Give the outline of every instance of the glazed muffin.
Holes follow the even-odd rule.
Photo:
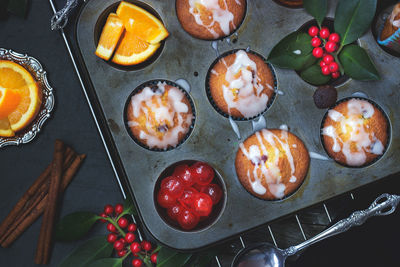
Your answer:
[[[351,98],[351,99],[341,102],[333,108],[328,111],[322,127],[322,138],[323,144],[329,156],[342,165],[353,167],[360,167],[368,164],[384,153],[388,140],[388,123],[384,114],[376,107],[368,101],[361,99]]]
[[[258,115],[265,111],[272,100],[275,93],[274,86],[274,77],[270,68],[260,56],[240,49],[236,52],[223,57],[210,69],[208,85],[210,95],[214,104],[224,113],[235,118],[250,118]]]
[[[246,0],[176,0],[176,11],[179,22],[185,31],[196,38],[207,40],[214,40],[222,38],[229,35],[234,32],[244,19],[246,8]]]
[[[380,40],[384,41],[385,40],[393,35],[400,27],[400,3],[399,3],[397,4],[396,4],[391,14],[386,20],[384,26],[384,27],[381,33]]]
[[[126,109],[126,122],[129,129],[134,138],[144,146],[151,149],[159,149],[164,150],[175,147],[180,144],[190,131],[194,117],[189,99],[181,90],[164,82],[158,82],[157,84],[153,84],[145,87],[137,93],[134,93],[130,100]]]
[[[235,166],[238,178],[247,191],[257,197],[267,200],[275,200],[284,198],[294,192],[302,183],[306,176],[309,166],[309,154],[303,142],[295,135],[285,130],[279,129],[263,129],[250,136],[242,143],[236,155]]]

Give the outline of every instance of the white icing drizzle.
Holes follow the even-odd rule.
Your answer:
[[[321,160],[328,160],[326,161],[330,160],[329,158],[315,152],[309,152],[310,159],[311,158]]]
[[[372,117],[375,111],[373,105],[366,101],[355,99],[350,99],[347,104],[347,114],[342,114],[334,110],[328,111],[328,116],[334,121],[339,123],[340,127],[340,132],[349,136],[348,140],[344,141],[343,140],[332,125],[327,126],[322,129],[322,134],[331,137],[333,141],[332,151],[336,152],[336,153],[341,151],[345,157],[347,164],[351,166],[360,166],[365,164],[367,156],[365,152],[369,152],[378,155],[383,155],[384,147],[381,141],[376,138],[373,132],[368,133],[365,129],[367,128],[364,124],[364,120]]]
[[[182,79],[178,79],[174,82],[176,83],[182,87],[187,93],[190,93],[191,89],[191,87],[188,81],[184,79],[180,78]]]
[[[289,129],[288,125],[285,124],[281,124],[283,125],[280,125],[279,129],[283,130],[288,131]]]
[[[227,5],[226,0],[223,0],[224,5],[223,7],[219,5],[219,0],[189,0],[189,4],[190,6],[189,11],[193,16],[197,24],[202,26],[206,28],[215,38],[222,37],[213,29],[214,25],[218,24],[220,28],[225,35],[229,35],[230,31],[230,25],[232,25],[234,30],[236,27],[233,21],[234,16],[228,9]],[[201,5],[205,8],[212,13],[211,23],[207,24],[201,18],[201,14],[197,7]]]
[[[285,93],[284,92],[280,90],[276,90],[276,93],[279,95],[284,95]]]
[[[393,26],[397,28],[400,28],[400,19],[396,20],[395,21],[395,17],[400,13],[400,6],[398,3],[393,10],[390,16],[390,21]]]
[[[145,130],[141,130],[139,134],[140,139],[146,140],[146,144],[151,148],[158,147],[156,148],[166,149],[170,146],[176,146],[179,142],[179,134],[187,132],[192,122],[193,116],[192,114],[187,114],[189,108],[182,100],[186,97],[177,87],[170,87],[166,93],[166,83],[159,82],[156,89],[148,87],[146,87],[139,93],[132,96],[131,103],[134,119],[128,122],[128,126],[132,127],[139,126],[143,115],[145,116]],[[162,100],[165,95],[167,92],[167,98]],[[173,122],[176,117],[177,123]],[[186,113],[186,119],[183,118]]]
[[[293,53],[297,55],[301,55],[302,51],[301,53],[301,50],[294,50]]]
[[[259,195],[263,195],[269,190],[271,194],[277,198],[283,198],[286,187],[282,182],[281,172],[278,164],[282,150],[288,160],[291,171],[291,176],[288,181],[292,183],[297,182],[297,178],[294,176],[295,170],[294,160],[288,143],[288,131],[281,131],[281,135],[279,137],[267,129],[263,129],[255,133],[258,143],[257,145],[250,145],[248,152],[242,142],[239,146],[242,152],[254,167],[252,171],[247,171],[247,178],[254,192]],[[264,143],[266,140],[270,153],[269,153]],[[267,188],[263,186],[263,182],[267,183]],[[276,146],[279,144],[281,149]]]
[[[240,50],[235,53],[235,60],[233,64],[228,67],[224,59],[221,60],[227,68],[225,79],[229,85],[227,86],[223,85],[222,87],[224,99],[228,107],[228,113],[233,108],[237,109],[242,115],[248,118],[257,115],[265,109],[269,99],[268,95],[264,91],[264,87],[261,83],[261,80],[257,73],[257,67],[255,62],[251,60],[246,52],[242,50]]]
[[[238,140],[242,139],[241,138],[241,136],[237,123],[231,118],[233,117],[229,117],[229,121],[231,126],[233,130],[237,136]]]
[[[259,131],[260,130],[266,128],[266,121],[264,117],[265,116],[260,116],[257,121],[257,119],[252,120],[252,124],[253,132]]]

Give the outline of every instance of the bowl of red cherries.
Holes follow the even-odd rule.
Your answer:
[[[200,161],[186,160],[175,163],[164,170],[157,181],[154,192],[154,200],[156,208],[161,218],[169,225],[177,229],[185,231],[195,231],[203,229],[213,224],[219,218],[225,204],[226,196],[226,191],[224,182],[222,178],[209,163]]]

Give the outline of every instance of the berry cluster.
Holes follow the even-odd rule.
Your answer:
[[[340,36],[336,33],[330,33],[329,29],[323,26],[320,31],[317,26],[313,26],[309,28],[308,33],[312,37],[311,44],[314,48],[312,52],[313,56],[317,58],[323,58],[320,62],[321,71],[323,75],[331,75],[333,79],[340,77],[339,66],[335,60],[331,53],[336,52],[338,48],[338,44],[340,41]]]
[[[150,257],[150,261],[156,264],[157,260],[157,252],[152,250],[152,246],[150,242],[145,240],[140,243],[135,241],[136,239],[135,231],[137,230],[136,224],[131,222],[125,217],[123,215],[124,208],[122,204],[118,204],[114,207],[108,204],[104,208],[104,212],[99,215],[105,219],[100,220],[103,222],[108,222],[107,226],[107,230],[110,232],[107,236],[107,242],[112,243],[116,253],[120,257],[125,257],[132,253],[135,257],[132,262],[132,267],[139,267],[143,265],[143,260]]]
[[[174,170],[173,174],[163,179],[161,183],[160,189],[157,195],[157,201],[160,206],[167,209],[167,213],[170,218],[175,221],[185,230],[191,230],[202,220],[206,219],[212,211],[213,206],[219,202],[223,194],[220,186],[212,182],[215,176],[213,168],[205,162],[197,162],[191,166],[185,164],[177,166]]]

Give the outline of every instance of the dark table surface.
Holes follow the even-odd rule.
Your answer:
[[[25,191],[47,166],[51,160],[53,152],[55,139],[61,139],[80,153],[87,153],[87,158],[73,181],[64,194],[60,212],[60,216],[79,210],[100,212],[106,203],[115,204],[124,200],[104,148],[63,41],[59,32],[51,31],[49,21],[53,14],[48,1],[29,0],[30,5],[25,19],[13,16],[0,21],[0,47],[13,50],[20,53],[26,53],[38,59],[47,71],[49,82],[54,89],[56,98],[56,105],[50,120],[45,123],[42,131],[31,143],[19,146],[6,147],[0,150],[0,221],[4,218]],[[365,225],[306,251],[293,266],[400,266],[400,257],[398,251],[400,213],[398,212],[385,218],[374,218]],[[326,204],[334,219],[348,215],[353,209],[366,208],[375,197],[384,192],[400,194],[400,175],[395,175],[368,187],[353,192],[356,200],[351,200],[349,193]],[[37,220],[10,248],[0,250],[0,266],[35,266],[33,262],[40,228],[41,220]],[[303,237],[294,215],[269,225],[279,246],[284,248],[302,241]],[[326,228],[329,223],[321,204],[299,213],[298,218],[308,239]],[[76,247],[85,240],[69,243],[56,243],[52,255],[50,266],[55,266]],[[223,251],[220,258],[223,266],[228,266],[233,256],[242,246],[238,237],[219,245]],[[253,242],[272,241],[267,225],[243,235],[243,240],[246,245]],[[105,230],[103,226],[97,225],[89,235],[104,234]],[[65,1],[55,0],[56,6],[61,9]],[[73,38],[70,24],[66,30],[68,37]],[[353,250],[356,255],[349,255]],[[216,266],[215,260],[211,265]]]

